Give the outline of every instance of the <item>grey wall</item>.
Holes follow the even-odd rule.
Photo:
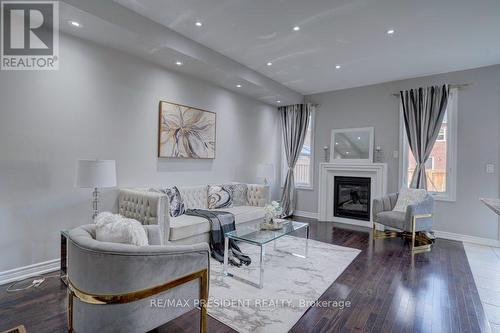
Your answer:
[[[260,162],[269,162],[278,165],[280,149],[277,112],[275,108],[186,76],[160,68],[119,52],[67,36],[61,36],[60,59],[60,70],[51,72],[19,71],[0,71],[0,272],[10,269],[59,257],[59,230],[89,223],[91,190],[74,188],[75,160],[82,158],[116,159],[119,186],[141,186],[177,184],[197,184],[228,181],[256,182],[256,165]],[[215,160],[157,160],[156,155],[159,100],[167,100],[217,112],[217,147]],[[103,210],[111,209],[115,203],[116,191],[105,191]]]
[[[457,198],[456,202],[436,202],[435,230],[450,232],[488,238],[498,239],[498,218],[478,201],[479,197],[499,197],[500,187],[499,167],[500,151],[500,65],[386,83],[307,96],[307,99],[319,104],[315,125],[315,171],[313,191],[303,190],[298,191],[298,210],[317,213],[318,185],[318,163],[323,161],[323,146],[330,146],[330,129],[371,126],[375,127],[375,144],[381,146],[384,152],[384,162],[388,163],[389,183],[389,191],[396,191],[398,187],[399,160],[393,158],[392,152],[399,149],[399,100],[391,94],[400,90],[435,84],[451,83],[449,84],[470,83],[471,86],[459,91],[458,100],[458,155]],[[495,163],[495,174],[485,174],[485,163]]]

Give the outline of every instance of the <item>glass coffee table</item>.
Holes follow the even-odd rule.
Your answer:
[[[265,249],[264,245],[273,241],[274,250],[287,253],[303,258],[307,258],[308,252],[309,224],[295,221],[289,221],[284,224],[283,229],[275,230],[259,230],[244,228],[225,233],[224,263],[223,270],[224,275],[229,276],[256,287],[261,289],[263,288],[264,270],[264,263]],[[228,257],[229,253],[228,248],[230,239],[248,243],[260,247],[259,270],[259,282],[257,283],[228,272]],[[276,244],[276,240],[290,234],[300,229],[304,230],[306,238],[304,254],[298,254],[277,249]]]

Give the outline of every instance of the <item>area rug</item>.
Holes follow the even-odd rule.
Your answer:
[[[361,251],[360,250],[309,240],[309,252],[307,258],[302,258],[278,251],[274,251],[272,243],[267,244],[265,249],[264,272],[264,286],[262,290],[222,274],[223,265],[213,259],[211,260],[210,283],[208,310],[209,315],[238,331],[244,333],[248,332],[257,333],[271,332],[273,333],[288,332],[306,311],[311,306],[346,307],[345,300],[332,300],[326,304],[315,303],[324,292],[340,275]],[[247,279],[257,282],[259,277],[258,260],[260,252],[259,247],[244,243],[239,243],[240,249],[252,258],[252,265],[245,267],[230,267],[229,271]],[[277,249],[300,254],[304,254],[305,239],[291,236],[286,236],[277,240]]]
[[[26,329],[25,329],[24,325],[19,325],[21,326],[18,326],[9,330],[1,332],[2,333],[26,333]]]

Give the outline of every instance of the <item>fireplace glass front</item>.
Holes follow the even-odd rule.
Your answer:
[[[334,179],[335,192],[334,197],[334,216],[361,220],[370,221],[370,212],[371,178],[359,177],[353,177],[335,176]]]

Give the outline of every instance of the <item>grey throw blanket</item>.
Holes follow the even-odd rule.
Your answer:
[[[222,263],[224,259],[224,233],[236,230],[235,229],[235,224],[234,215],[228,212],[197,209],[189,209],[184,213],[187,215],[205,218],[210,224],[211,228],[209,245],[211,250],[211,256],[218,261]],[[228,261],[231,265],[240,266],[243,264],[248,265],[251,263],[251,259],[247,256],[243,254],[234,240],[230,239],[229,240],[228,252],[229,251]]]

